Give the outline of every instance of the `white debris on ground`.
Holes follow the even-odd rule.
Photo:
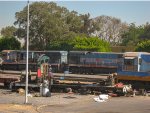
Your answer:
[[[106,102],[107,99],[108,101],[109,96],[105,94],[100,94],[99,96],[94,98],[95,101],[98,102]]]

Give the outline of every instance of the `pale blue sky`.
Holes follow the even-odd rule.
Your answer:
[[[134,22],[137,25],[141,25],[147,23],[145,22],[149,22],[150,24],[150,1],[144,1],[146,2],[140,1],[124,1],[126,2],[120,1],[91,1],[87,0],[89,1],[57,1],[57,4],[61,6],[64,6],[71,11],[71,10],[75,10],[76,11],[80,14],[90,13],[90,14],[92,18],[98,16],[104,15],[116,17],[122,20],[122,22],[126,22],[129,24]],[[15,12],[21,11],[26,5],[28,3],[25,1],[0,1],[0,29],[3,27],[10,25],[13,25],[13,23],[15,20]]]

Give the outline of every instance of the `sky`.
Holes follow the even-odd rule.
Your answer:
[[[92,19],[93,18],[98,16],[105,15],[115,17],[121,19],[122,22],[125,22],[129,24],[131,23],[135,23],[137,25],[142,25],[149,21],[150,24],[150,12],[149,14],[150,8],[150,1],[111,1],[113,0],[107,1],[89,1],[91,0],[85,1],[87,0],[79,1],[81,0],[75,1],[68,1],[64,0],[66,1],[55,1],[59,6],[63,6],[70,10],[70,11],[74,10],[78,12],[80,14],[85,14],[90,13]],[[19,0],[15,1],[4,1],[0,0],[0,30],[4,27],[13,25],[14,21],[16,20],[15,17],[15,13],[21,11],[27,5],[27,1],[23,0],[24,1]],[[45,1],[49,1],[51,0],[47,0]],[[30,3],[32,3],[31,1]]]

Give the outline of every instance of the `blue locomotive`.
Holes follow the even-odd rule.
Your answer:
[[[126,52],[128,53],[124,53],[123,59],[124,58],[123,66],[121,71],[118,71],[118,75],[117,78],[118,82],[121,82],[129,84],[129,83],[133,85],[133,87],[144,88],[142,87],[149,89],[150,89],[150,53],[142,52]]]
[[[35,71],[37,66],[36,63],[38,62],[36,62],[38,58],[41,54],[44,54],[51,58],[49,63],[50,63],[52,67],[54,72],[62,72],[68,68],[69,72],[72,73],[96,74],[103,73],[107,74],[116,72],[120,69],[121,69],[123,62],[123,53],[119,53],[103,52],[97,52],[79,51],[68,51],[70,52],[64,51],[29,51],[29,69],[33,71]],[[18,50],[5,50],[3,51],[2,52],[2,57],[4,61],[2,67],[7,70],[23,70],[25,69],[26,57],[26,51]]]
[[[85,52],[81,51],[71,51],[70,53],[69,51],[68,62],[70,70],[70,72],[74,73],[78,73],[93,74],[105,73],[106,74],[117,72],[120,68],[121,69],[123,62],[123,53],[119,53],[103,52],[91,52],[83,51]]]

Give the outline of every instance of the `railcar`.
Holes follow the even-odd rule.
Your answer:
[[[107,74],[117,72],[117,70],[118,70],[122,67],[123,61],[123,53],[119,53],[103,52],[92,52],[82,51],[84,52],[80,51],[71,51],[70,53],[69,51],[68,61],[70,72],[74,73],[78,73],[95,74],[103,73]]]
[[[131,85],[135,88],[141,88],[150,89],[150,53],[142,52],[144,53],[140,52],[128,52],[124,54],[124,63],[123,67],[121,71],[118,71],[118,73],[117,78],[118,82],[122,82],[126,84],[133,84]]]
[[[37,71],[37,59],[38,59],[40,55],[44,54],[48,56],[49,58],[50,56],[50,59],[49,63],[50,63],[52,67],[54,72],[58,72],[62,71],[62,65],[65,63],[67,63],[67,52],[65,51],[29,51],[29,70],[33,71]],[[26,68],[26,51],[22,50],[5,50],[3,51],[2,52],[2,57],[3,61],[1,69],[2,68],[4,70],[25,70]]]

